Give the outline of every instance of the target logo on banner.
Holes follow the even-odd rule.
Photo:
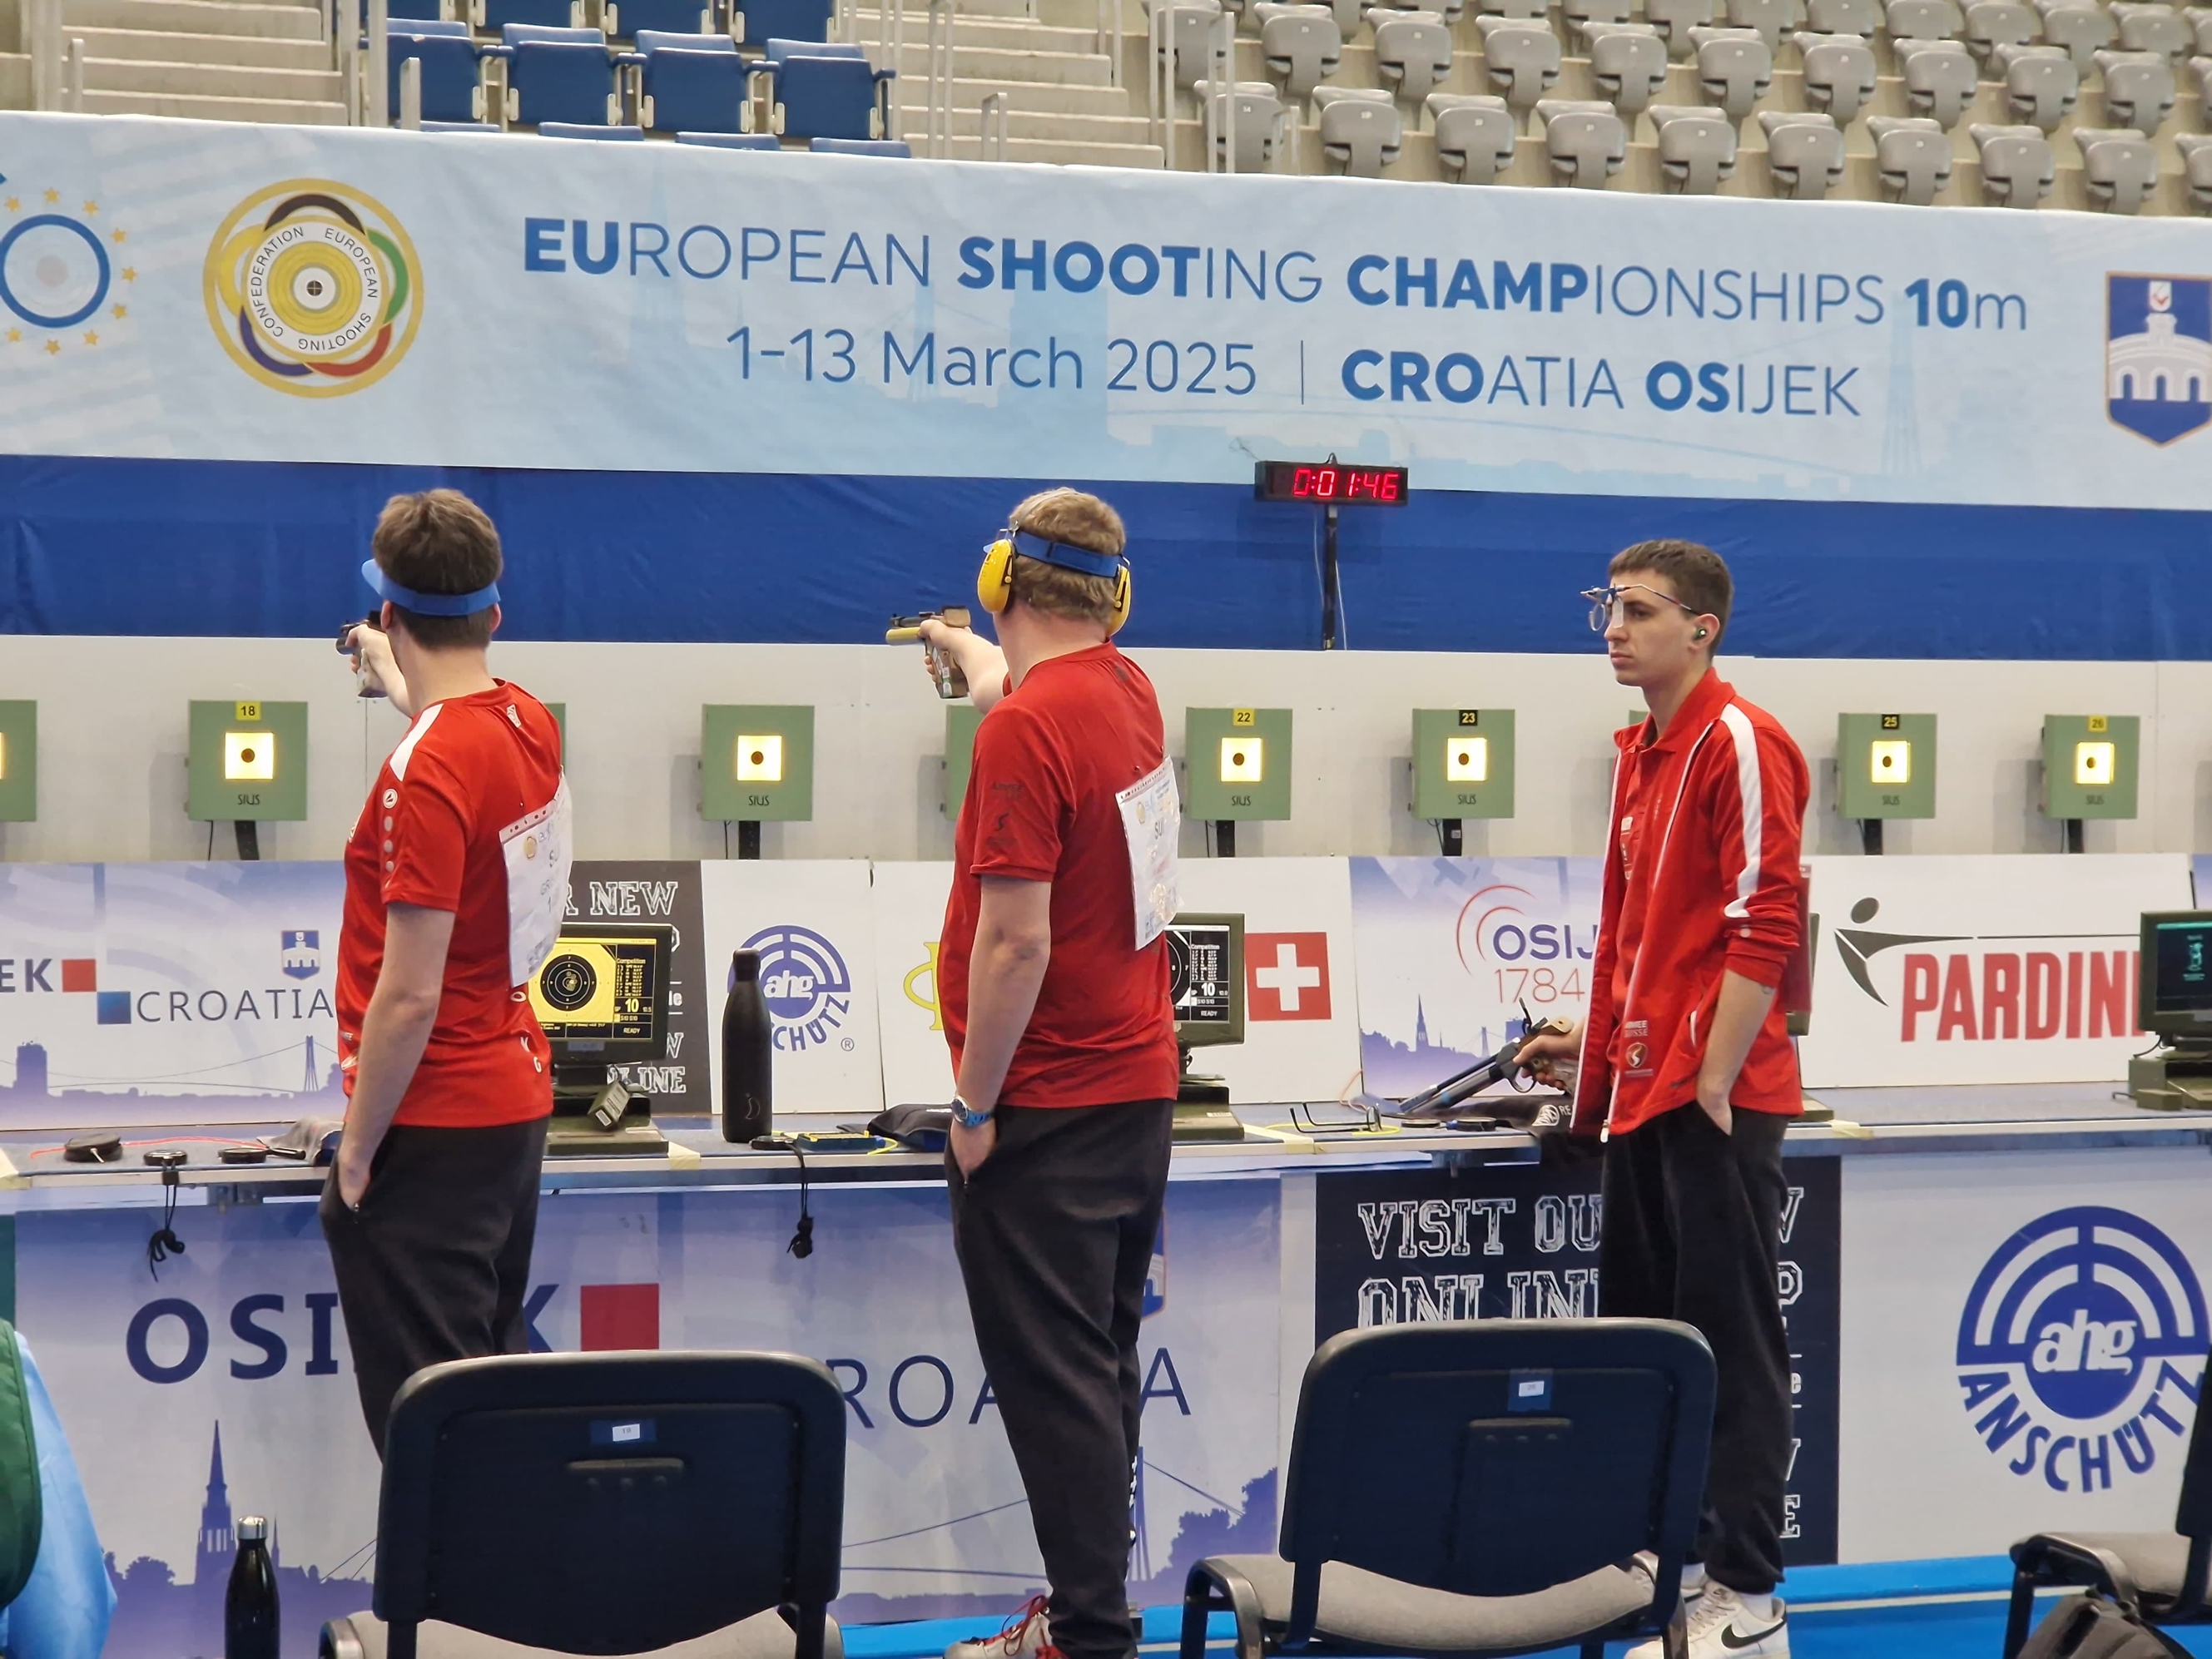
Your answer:
[[[763,929],[744,940],[741,948],[760,952],[760,984],[773,1024],[773,1045],[783,1052],[799,1052],[823,1045],[838,1032],[852,1007],[853,980],[843,957],[825,935],[804,927],[787,925]],[[840,1045],[849,1052],[854,1042],[847,1036]]]
[[[233,360],[262,384],[295,395],[328,398],[361,390],[389,373],[403,359],[419,327],[423,309],[420,260],[404,229],[382,205],[363,193],[329,180],[300,179],[270,186],[239,204],[215,234],[206,260],[203,285],[210,322]]]
[[[2161,1453],[2184,1448],[2203,1377],[2208,1326],[2205,1297],[2191,1264],[2165,1232],[2131,1213],[2102,1206],[2080,1206],[2048,1213],[2014,1233],[1984,1266],[1967,1298],[1958,1335],[1959,1382],[1972,1429],[2011,1471],[2064,1493],[2110,1490],[2116,1480],[2150,1473]]]
[[[0,194],[0,347],[30,347],[47,356],[101,344],[101,329],[127,317],[130,308],[118,295],[121,286],[136,281],[136,269],[118,262],[129,232],[103,222],[97,201],[67,204],[60,189]]]

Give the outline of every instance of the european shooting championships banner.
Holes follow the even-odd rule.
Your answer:
[[[1238,483],[1267,453],[1417,463],[1424,489],[2124,507],[2199,508],[2212,401],[2212,226],[2193,222],[1319,180],[878,161],[100,118],[0,114],[0,453],[691,472],[816,472]]]

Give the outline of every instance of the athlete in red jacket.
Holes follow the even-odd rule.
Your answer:
[[[1617,681],[1643,690],[1651,718],[1615,738],[1620,747],[1589,1017],[1577,1033],[1536,1038],[1522,1053],[1548,1075],[1575,1056],[1575,1132],[1606,1135],[1599,1295],[1604,1316],[1678,1318],[1699,1328],[1715,1352],[1719,1382],[1705,1514],[1698,1540],[1704,1589],[1690,1615],[1689,1659],[1787,1659],[1787,1614],[1772,1593],[1782,1571],[1779,1539],[1792,1435],[1790,1355],[1778,1291],[1783,1130],[1802,1109],[1797,1065],[1777,991],[1800,937],[1800,850],[1808,776],[1802,752],[1777,720],[1741,699],[1711,668],[1732,606],[1732,580],[1718,555],[1693,543],[1656,540],[1628,548],[1612,560],[1607,586],[1590,595]],[[1658,1659],[1656,1642],[1629,1657]]]

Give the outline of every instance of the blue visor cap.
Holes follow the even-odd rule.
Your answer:
[[[461,617],[475,614],[499,604],[501,598],[496,582],[467,593],[422,593],[393,582],[372,559],[364,562],[360,571],[366,583],[381,598],[399,607],[419,615],[436,617]]]
[[[1051,541],[1027,531],[1017,530],[1012,534],[1017,550],[1021,556],[1101,578],[1114,578],[1127,567],[1126,556],[1107,555]]]

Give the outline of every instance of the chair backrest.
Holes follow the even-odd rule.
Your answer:
[[[1323,1562],[1340,1561],[1410,1584],[1471,1595],[1511,1596],[1553,1587],[1650,1551],[1658,1561],[1653,1614],[1662,1620],[1672,1611],[1705,1486],[1715,1382],[1714,1362],[1704,1339],[1686,1324],[1635,1320],[1488,1321],[1379,1327],[1338,1334],[1315,1353],[1304,1379],[1285,1490],[1279,1549],[1296,1569],[1286,1645],[1312,1630]]]
[[[2175,1530],[2192,1540],[2202,1553],[2203,1547],[2212,1540],[2212,1409],[2198,1409],[2184,1468]],[[2183,145],[2189,161],[2193,164],[2199,155],[2212,154],[2212,142],[2198,137],[2194,144]],[[2208,1356],[2208,1374],[2212,1374],[2212,1356]],[[2200,1596],[2203,1589],[2201,1575],[2198,1585]],[[2190,169],[2193,179],[2196,169],[2192,164]]]
[[[814,1360],[783,1354],[626,1352],[511,1356],[447,1363],[418,1372],[398,1393],[388,1423],[380,1501],[374,1611],[392,1626],[392,1659],[412,1659],[414,1625],[433,1618],[510,1642],[574,1654],[635,1654],[700,1637],[774,1607],[799,1609],[797,1659],[822,1659],[825,1605],[837,1595],[846,1441],[845,1403],[831,1372]]]
[[[439,21],[442,15],[440,0],[387,0],[386,15],[390,21],[415,23],[425,21]]]
[[[857,44],[818,42],[803,39],[771,38],[766,40],[764,49],[766,62],[780,65],[794,57],[840,58],[866,60],[866,49]]]
[[[872,122],[877,108],[877,76],[866,58],[796,53],[782,58],[775,88],[775,100],[783,115],[782,134],[787,137],[868,139],[881,137]]]
[[[736,38],[750,45],[775,38],[827,42],[833,0],[735,0]]]
[[[605,50],[605,37],[599,29],[589,27],[562,26],[545,26],[512,21],[501,27],[501,43],[511,48],[525,46],[562,45],[587,45]]]
[[[643,32],[668,33],[709,32],[713,28],[711,8],[704,0],[620,0],[618,13],[622,33],[634,39]]]
[[[569,27],[581,23],[581,8],[571,0],[483,0],[483,27],[503,34],[507,27]]]
[[[459,38],[443,29],[431,33],[418,33],[423,25],[417,23],[387,32],[388,101],[396,120],[399,107],[402,65],[410,58],[421,59],[422,115],[424,119],[465,122],[475,117],[473,99],[479,84],[479,54],[464,24],[452,26],[461,32]]]
[[[1424,102],[1432,125],[1434,150],[1448,171],[1455,172],[1464,183],[1488,184],[1513,162],[1517,125],[1504,100],[1493,96],[1431,93]]]
[[[733,134],[740,132],[747,94],[747,71],[744,61],[732,51],[677,49],[665,46],[646,52],[641,86],[650,116],[644,125],[659,132],[700,131]]]
[[[640,29],[634,39],[637,51],[648,56],[657,51],[668,50],[735,54],[736,45],[727,35],[716,33],[681,33]]]
[[[1952,151],[1949,140],[1935,119],[1918,117],[1899,118],[1869,117],[1867,126],[1875,140],[1877,168],[1885,192],[1894,201],[1923,206],[1949,184],[1953,171]]]
[[[902,139],[853,139],[816,137],[810,141],[809,149],[811,153],[850,155],[903,159],[911,159],[911,146]]]

